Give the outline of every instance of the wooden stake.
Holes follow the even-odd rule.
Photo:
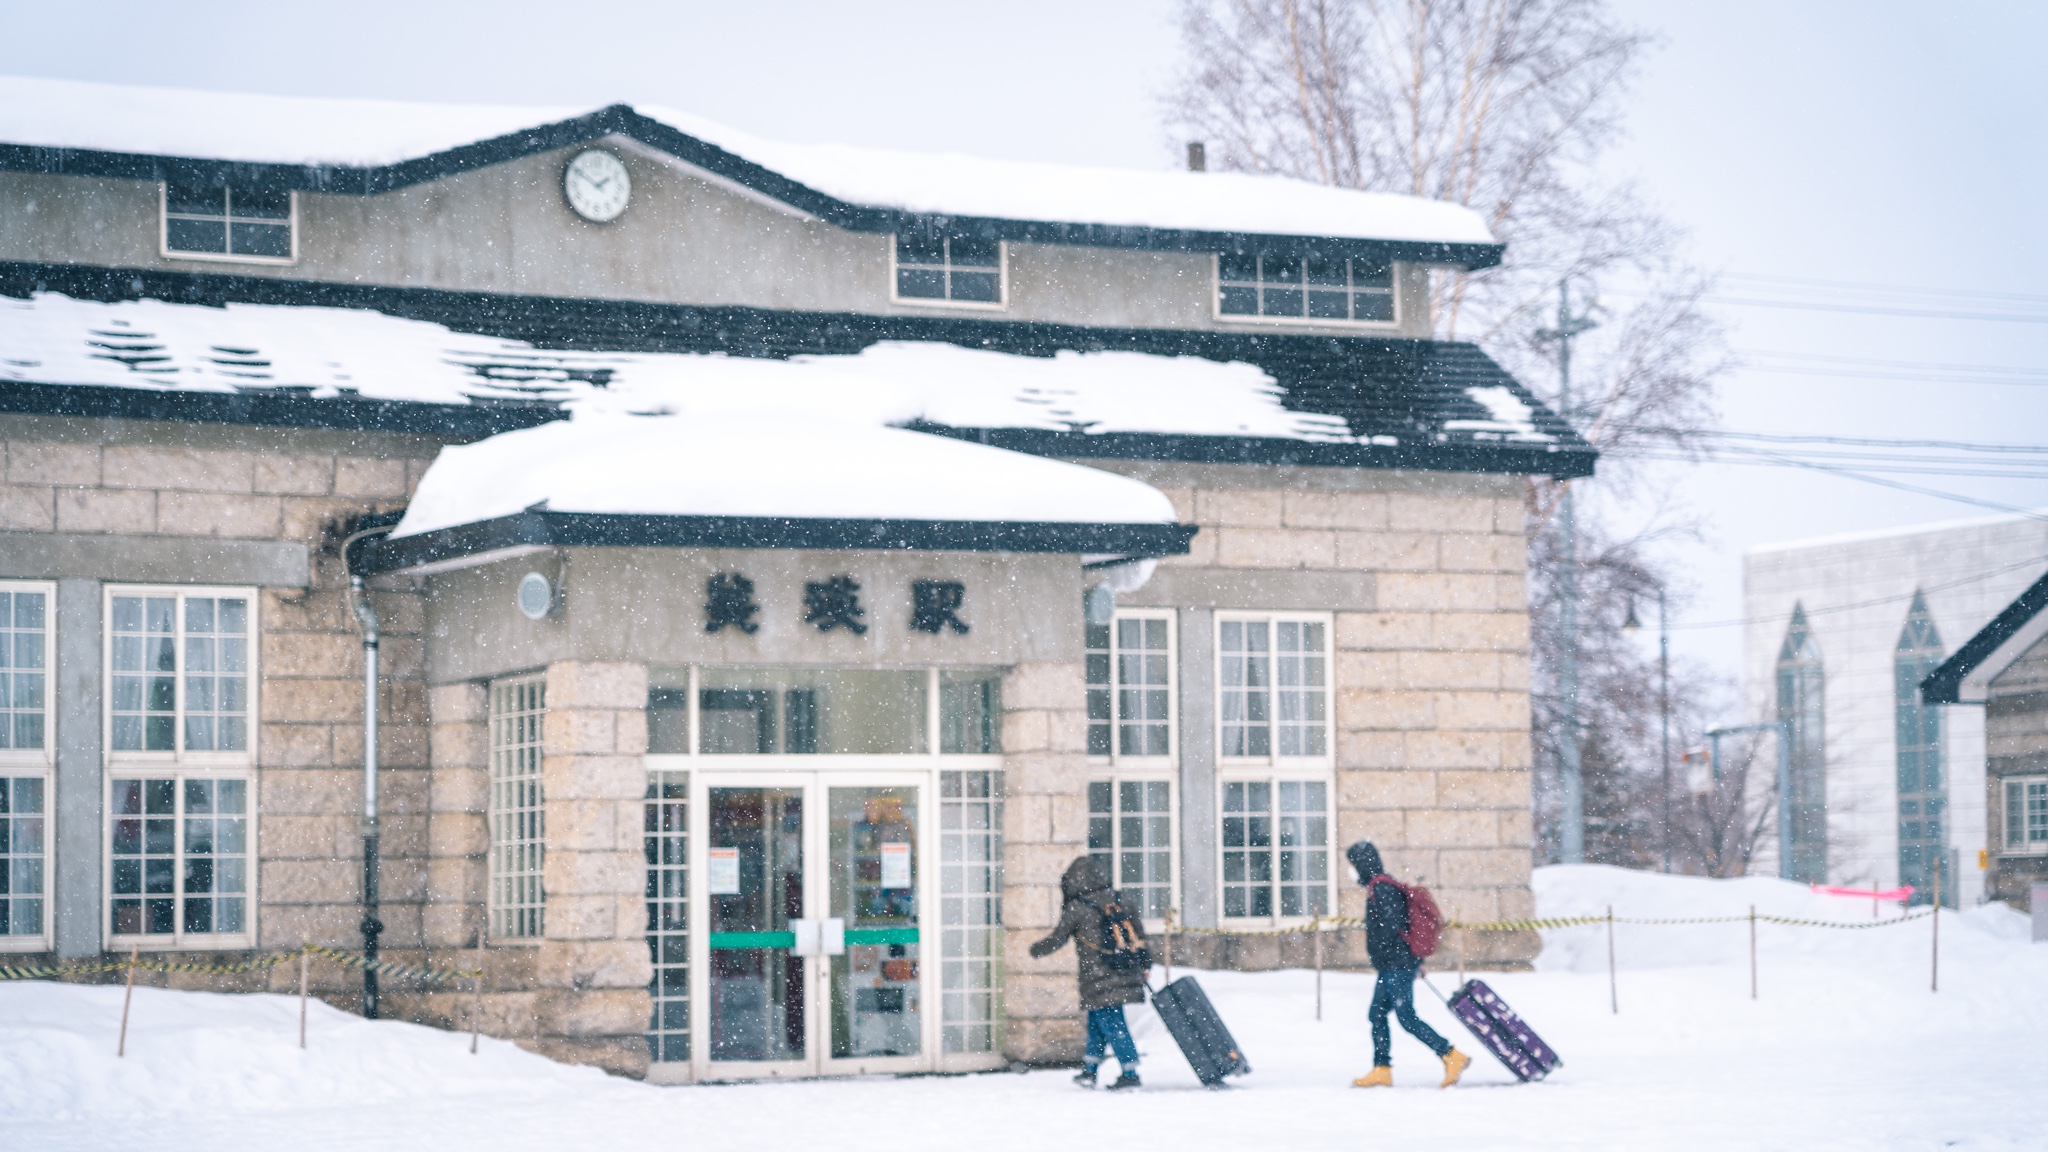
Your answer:
[[[1164,918],[1162,963],[1164,984],[1171,984],[1171,957],[1173,910],[1168,908]]]
[[[1320,916],[1313,918],[1311,928],[1313,944],[1315,975],[1315,1018],[1319,1023],[1322,1018],[1322,1007],[1323,1003],[1322,990],[1323,960],[1322,932],[1320,926]]]
[[[1754,1002],[1758,997],[1757,940],[1757,921],[1755,905],[1751,905],[1749,911],[1749,953],[1751,984],[1751,997]]]
[[[1459,928],[1458,933],[1458,944],[1457,948],[1458,966],[1458,985],[1462,989],[1466,982],[1466,943],[1467,929]]]
[[[303,942],[299,957],[299,1039],[302,1050],[306,1048],[307,1016],[307,1004],[310,955]]]
[[[485,939],[480,931],[478,940],[476,965],[477,974],[473,979],[472,1023],[471,1054],[477,1054],[482,1010],[482,990],[485,955]]]
[[[1942,861],[1941,854],[1937,852],[1934,868],[1933,887],[1931,978],[1930,988],[1932,992],[1938,992],[1939,930],[1939,914],[1942,903],[1943,892],[1941,870]]]
[[[1614,931],[1614,916],[1611,904],[1607,909],[1607,936],[1610,979],[1610,1000],[1612,1013],[1618,1016],[1618,989],[1616,975]]]
[[[128,1026],[136,966],[139,958],[139,945],[132,946],[130,960],[127,966],[123,1008],[117,1045],[117,1058],[125,1058],[125,1039]]]

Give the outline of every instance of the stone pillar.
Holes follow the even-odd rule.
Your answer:
[[[616,1073],[644,1076],[649,1061],[644,1036],[652,1005],[647,988],[653,973],[645,940],[643,820],[648,679],[644,665],[568,662],[551,664],[546,672],[542,773],[545,837],[543,885],[546,894],[545,935],[536,956],[536,1049],[566,1062],[594,1064]]]
[[[1074,858],[1086,852],[1086,730],[1084,666],[1079,662],[1020,664],[1006,674],[1001,689],[1004,712],[1002,735],[1005,765],[1003,921],[1005,946],[1006,1055],[1012,1060],[1047,1063],[1079,1060],[1084,1038],[1075,979],[1075,957],[1071,946],[1044,960],[1031,959],[1027,947],[1050,931],[1061,913],[1060,876]]]

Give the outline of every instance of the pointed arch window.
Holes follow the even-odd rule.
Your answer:
[[[1943,713],[1939,707],[1922,703],[1918,685],[1943,661],[1943,645],[1922,593],[1916,590],[1895,649],[1895,731],[1898,820],[1898,858],[1900,882],[1914,887],[1913,903],[1931,903],[1936,861],[1947,854],[1947,795],[1943,745]],[[1947,903],[1955,875],[1953,862],[1943,860],[1943,900]]]
[[[1826,765],[1825,745],[1824,672],[1820,652],[1801,604],[1796,606],[1777,660],[1777,718],[1786,725],[1790,772],[1785,796],[1780,798],[1780,875],[1803,883],[1825,883],[1827,876]]]

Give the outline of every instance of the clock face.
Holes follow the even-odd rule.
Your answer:
[[[564,175],[565,193],[570,206],[582,217],[593,222],[609,222],[619,217],[627,207],[631,192],[630,178],[625,166],[614,154],[598,149],[590,149],[580,153],[569,162]]]

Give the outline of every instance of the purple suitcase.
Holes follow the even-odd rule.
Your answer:
[[[1524,1082],[1542,1079],[1562,1063],[1555,1052],[1482,981],[1473,978],[1448,997],[1447,1006],[1486,1048]]]

